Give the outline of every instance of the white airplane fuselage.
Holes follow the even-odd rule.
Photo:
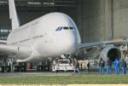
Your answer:
[[[80,35],[78,31],[77,27],[73,20],[67,15],[63,13],[55,12],[54,13],[50,13],[43,16],[31,22],[24,25],[19,28],[16,29],[11,32],[7,40],[7,45],[10,45],[17,46],[18,49],[17,54],[18,57],[16,58],[22,61],[28,61],[34,59],[41,59],[45,57],[52,57],[59,56],[63,54],[71,54],[75,52],[77,50],[78,46],[81,42]],[[22,45],[22,49],[21,47]]]

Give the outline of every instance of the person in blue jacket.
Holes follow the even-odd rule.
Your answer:
[[[120,59],[118,58],[117,57],[114,61],[114,69],[116,74],[119,74],[120,70]]]

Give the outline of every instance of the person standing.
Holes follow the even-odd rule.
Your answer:
[[[127,65],[128,63],[128,55],[126,53],[125,59]]]
[[[104,74],[104,70],[105,62],[102,58],[100,58],[99,65],[99,72],[102,74]]]
[[[76,68],[76,72],[79,73],[80,73],[79,66],[79,62],[77,60]]]
[[[123,75],[124,74],[126,74],[127,66],[126,62],[123,58],[122,60],[122,64],[121,65]]]
[[[112,62],[109,58],[106,63],[106,72],[107,74],[111,74],[112,70]]]
[[[88,73],[90,70],[90,63],[88,59],[87,67]]]
[[[120,70],[120,63],[119,58],[116,58],[114,62],[114,69],[116,74],[119,74]]]

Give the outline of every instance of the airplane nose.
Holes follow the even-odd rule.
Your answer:
[[[74,35],[70,35],[70,37],[69,35],[67,39],[66,37],[64,41],[65,43],[63,44],[67,47],[63,47],[66,48],[64,49],[71,53],[75,52],[77,47],[77,40]]]

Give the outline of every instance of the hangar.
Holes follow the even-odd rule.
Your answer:
[[[98,41],[109,40],[117,38],[126,38],[127,36],[127,1],[123,0],[124,1],[118,0],[15,0],[17,8],[19,21],[21,25],[26,23],[30,21],[47,13],[52,12],[63,12],[67,14],[73,18],[77,25],[81,34],[82,42],[91,42]],[[9,19],[8,1],[6,0],[0,0],[0,39],[2,40],[6,40],[8,35],[11,31],[11,23]]]
[[[40,16],[50,12],[63,12],[69,15],[73,18],[77,25],[79,29],[82,39],[83,42],[91,42],[95,41],[108,40],[116,38],[126,38],[128,33],[127,25],[128,21],[128,5],[128,1],[126,0],[16,0],[16,4],[19,17],[19,20],[21,25],[30,21]],[[11,30],[11,24],[9,19],[8,10],[8,4],[7,0],[0,0],[0,39],[2,39],[6,40],[8,34]]]

